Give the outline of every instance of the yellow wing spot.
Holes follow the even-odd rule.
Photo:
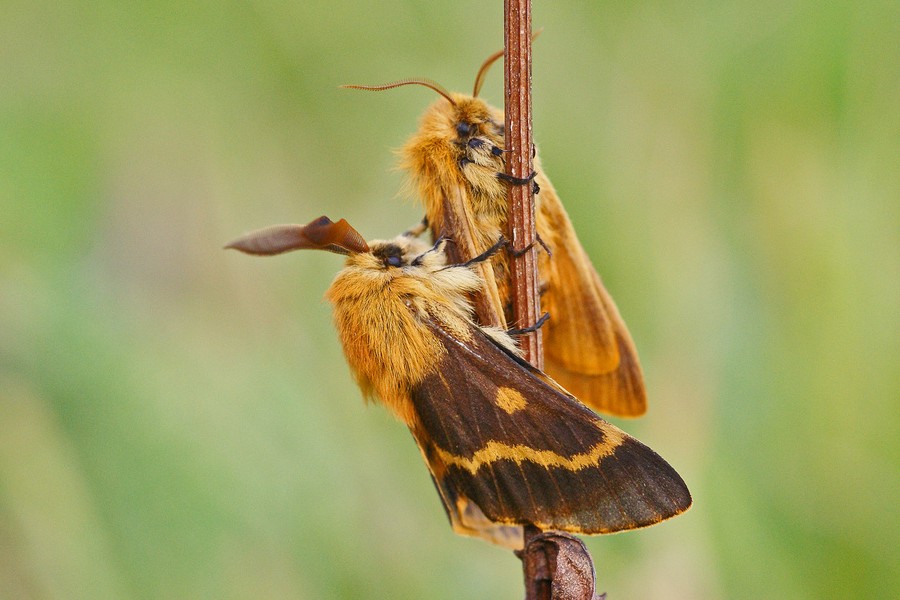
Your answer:
[[[520,392],[513,388],[505,387],[498,387],[496,395],[495,402],[498,406],[509,414],[524,409],[527,405],[527,401]]]
[[[604,440],[595,445],[587,452],[565,457],[551,450],[540,450],[519,444],[511,445],[492,440],[469,457],[457,455],[435,445],[435,452],[447,466],[454,465],[469,471],[474,474],[484,465],[503,460],[511,460],[519,464],[528,460],[545,468],[556,467],[576,471],[589,467],[597,466],[604,458],[612,454],[626,439],[626,435],[620,430],[600,420],[597,425],[603,430]]]

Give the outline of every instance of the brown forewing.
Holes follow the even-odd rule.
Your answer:
[[[461,508],[474,503],[490,522],[502,524],[534,524],[542,528],[590,534],[611,532],[648,526],[685,511],[692,499],[681,477],[655,452],[602,419],[573,398],[541,380],[529,366],[505,351],[479,330],[474,330],[471,341],[461,342],[432,320],[428,325],[447,350],[436,371],[429,374],[411,393],[417,421],[410,428],[426,459],[452,523],[462,520]]]

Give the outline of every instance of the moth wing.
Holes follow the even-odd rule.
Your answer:
[[[641,369],[636,349],[624,322],[580,242],[558,197],[547,179],[541,176],[539,231],[552,252],[552,256],[542,255],[541,270],[548,286],[541,300],[542,308],[551,314],[544,328],[545,369],[549,375],[583,402],[599,411],[619,416],[639,416],[646,411],[646,396]]]
[[[487,249],[490,245],[479,248],[479,233],[475,216],[467,199],[467,194],[460,185],[447,185],[443,191],[444,202],[441,213],[441,221],[433,220],[432,225],[437,228],[433,230],[434,237],[452,234],[453,243],[448,245],[445,251],[451,264],[458,264],[468,261]],[[503,314],[500,288],[494,269],[487,261],[475,263],[472,267],[484,282],[482,288],[473,294],[472,302],[477,313],[489,319],[481,325],[507,329]]]
[[[688,489],[674,469],[649,448],[602,419],[572,397],[539,377],[539,373],[492,341],[480,330],[473,328],[470,341],[462,341],[444,330],[437,322],[429,321],[428,326],[447,351],[437,368],[412,389],[411,398],[416,417],[410,427],[428,465],[451,522],[456,532],[484,537],[496,543],[514,547],[521,546],[520,525],[530,523],[543,529],[588,534],[600,534],[649,526],[683,512],[692,504]]]

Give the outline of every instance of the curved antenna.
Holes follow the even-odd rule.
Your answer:
[[[369,246],[358,232],[343,219],[335,223],[325,215],[306,225],[276,225],[251,232],[227,244],[225,249],[235,249],[248,254],[264,256],[275,255],[290,251],[302,249],[319,249],[341,254],[361,253],[369,251]]]
[[[374,91],[382,91],[406,85],[422,85],[435,91],[441,95],[449,101],[455,107],[456,103],[445,88],[433,80],[425,78],[412,78],[397,81],[381,85],[372,86],[366,85],[342,85],[341,88]]]
[[[476,77],[474,86],[473,97],[477,97],[484,82],[484,80],[489,69],[493,64],[493,63],[504,55],[504,50],[501,49],[488,57],[479,70]]]
[[[478,97],[481,88],[488,71],[495,61],[504,55],[504,49],[501,49],[488,57],[482,65],[479,70],[476,77],[474,86],[473,97]],[[534,32],[531,37],[532,42],[543,32],[543,27]]]

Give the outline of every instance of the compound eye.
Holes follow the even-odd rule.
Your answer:
[[[387,266],[396,267],[400,267],[402,264],[402,257],[394,255],[392,256],[387,256],[384,261]]]
[[[464,138],[469,136],[472,133],[473,127],[470,123],[464,121],[457,124],[456,129],[458,134],[460,138]]]

